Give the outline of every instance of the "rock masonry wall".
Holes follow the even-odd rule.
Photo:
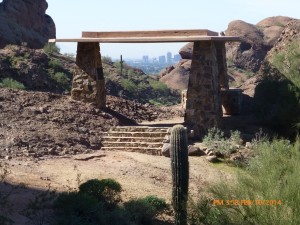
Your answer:
[[[196,137],[203,136],[209,128],[218,126],[221,113],[220,81],[220,77],[224,76],[226,71],[224,71],[226,66],[221,56],[223,51],[222,49],[222,45],[209,41],[204,41],[200,42],[195,42],[193,52],[191,70],[187,95],[187,100],[185,121],[190,130],[194,130],[194,132]],[[222,77],[223,86],[225,85],[225,81]],[[218,64],[218,60],[219,62],[221,65]]]
[[[77,55],[76,62],[77,66],[74,72],[72,87],[71,96],[74,100],[79,100],[85,102],[94,104],[98,107],[102,108],[105,107],[106,103],[105,82],[104,78],[100,52],[100,48],[99,43],[83,43],[78,43],[77,51]]]

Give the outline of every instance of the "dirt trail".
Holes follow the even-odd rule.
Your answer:
[[[171,201],[171,176],[170,159],[163,156],[154,156],[131,152],[113,151],[103,151],[99,150],[89,154],[82,154],[70,156],[61,156],[57,157],[53,156],[45,157],[41,160],[30,158],[14,158],[10,160],[1,160],[7,163],[12,173],[7,177],[7,182],[12,185],[17,185],[21,183],[26,185],[26,189],[20,189],[11,197],[14,204],[14,210],[18,212],[25,208],[28,201],[41,191],[46,191],[49,186],[59,192],[63,192],[72,189],[78,188],[78,184],[90,179],[99,178],[97,179],[112,178],[119,182],[123,186],[122,199],[127,200],[133,198],[144,197],[148,195],[156,195],[165,199],[170,203]],[[222,179],[233,179],[234,170],[224,165],[214,165],[210,163],[203,157],[189,157],[190,171],[190,187],[189,185],[190,196],[196,198],[198,193],[202,188],[219,181]],[[177,118],[173,120],[160,121],[149,123],[146,125],[169,124],[182,122],[182,118]],[[24,224],[25,218],[18,213],[14,213],[13,217],[17,225]]]

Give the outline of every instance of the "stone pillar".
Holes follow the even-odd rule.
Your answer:
[[[79,42],[77,46],[76,68],[74,74],[71,93],[71,97],[75,100],[77,100],[89,103],[95,104],[96,107],[104,108],[106,104],[105,82],[104,78],[103,73],[99,43],[93,43]]]
[[[227,71],[226,51],[225,46],[225,42],[221,41],[219,42],[215,42],[216,49],[217,53],[218,69],[220,84],[221,89],[229,89],[229,79]]]
[[[188,128],[194,130],[195,137],[201,137],[206,133],[209,128],[218,126],[219,122],[221,105],[220,102],[220,86],[218,74],[217,52],[216,50],[215,43],[211,41],[203,41],[199,42],[195,42],[194,45],[192,60],[187,96],[187,101],[185,119],[186,124]]]

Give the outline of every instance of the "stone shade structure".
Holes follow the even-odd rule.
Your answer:
[[[101,60],[100,47],[98,42],[79,42],[77,48],[76,66],[74,73],[72,85],[71,96],[74,100],[78,100],[89,103],[95,104],[95,106],[100,108],[104,108],[106,104],[105,83],[103,72],[102,64]]]
[[[206,133],[209,128],[218,126],[220,117],[222,116],[221,97],[221,90],[228,90],[228,82],[226,58],[225,42],[230,41],[239,41],[239,37],[224,36],[220,36],[215,32],[207,30],[164,30],[162,31],[133,31],[111,32],[83,32],[81,38],[65,39],[52,39],[48,42],[78,42],[76,63],[78,67],[75,70],[71,95],[73,99],[82,101],[94,104],[98,107],[105,107],[106,103],[105,88],[99,43],[151,43],[174,42],[194,42],[193,54],[191,68],[191,73],[187,93],[185,123],[190,130],[194,130],[195,137],[201,137]]]

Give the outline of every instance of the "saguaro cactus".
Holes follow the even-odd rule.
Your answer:
[[[187,133],[185,129],[182,125],[177,125],[172,128],[171,135],[170,143],[171,143],[170,149],[171,159],[172,181],[173,181],[172,198],[173,207],[175,212],[175,225],[187,225],[187,208],[186,210],[187,203],[188,191],[189,175],[188,152],[188,146]]]

